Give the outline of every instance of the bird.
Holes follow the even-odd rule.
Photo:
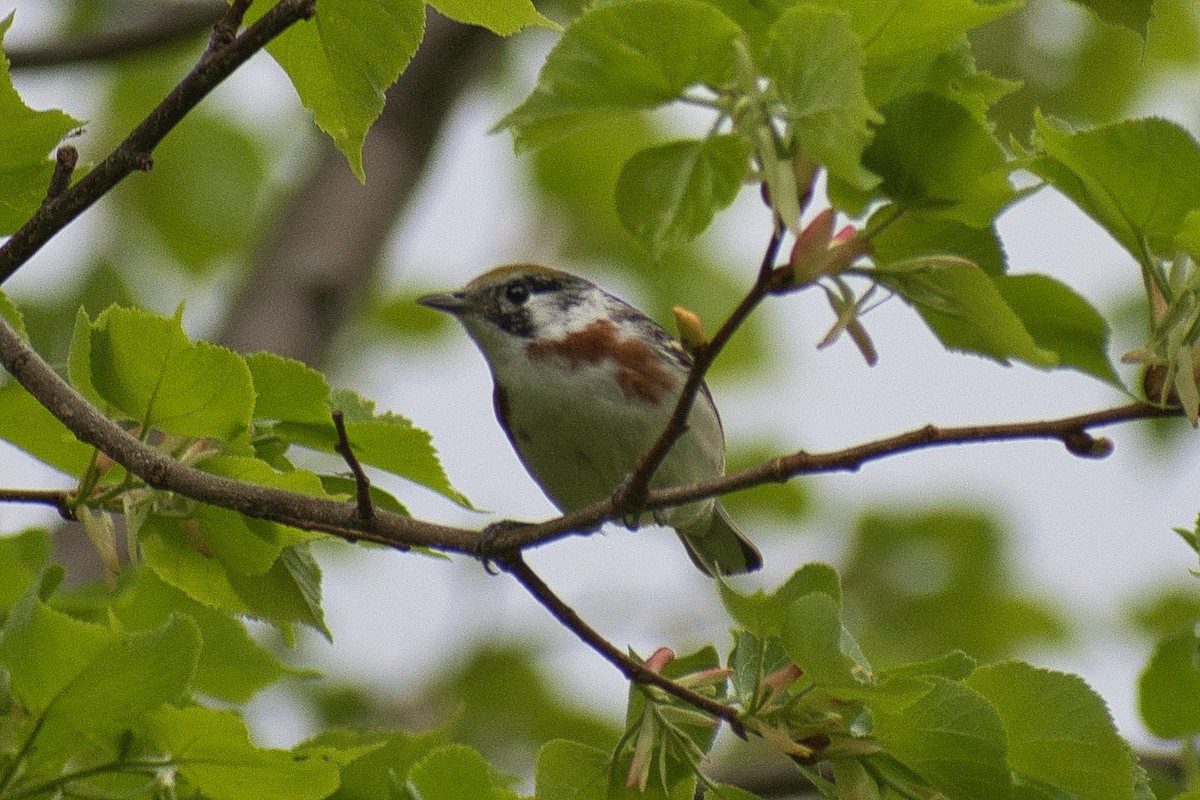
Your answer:
[[[527,471],[561,512],[569,512],[608,497],[628,480],[640,459],[667,427],[693,362],[684,346],[645,314],[586,279],[564,271],[533,264],[512,264],[491,269],[455,291],[424,295],[415,302],[454,315],[483,354],[494,380],[493,397],[496,417]],[[710,498],[652,512],[654,520],[675,530],[694,564],[708,576],[752,572],[763,565],[760,551],[740,532],[721,503]],[[683,485],[725,474],[725,442],[721,422],[707,385],[702,385],[694,400],[685,429],[650,480],[650,488]]]

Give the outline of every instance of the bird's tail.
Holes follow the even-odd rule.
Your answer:
[[[694,564],[707,575],[729,575],[754,571],[762,567],[762,558],[758,549],[735,526],[727,511],[720,503],[715,503],[712,516],[703,523],[676,531]]]

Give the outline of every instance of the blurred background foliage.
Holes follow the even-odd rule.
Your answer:
[[[446,346],[450,323],[412,306],[411,298],[425,290],[386,259],[439,180],[433,165],[454,163],[452,121],[465,96],[482,98],[493,123],[520,100],[553,37],[540,31],[501,41],[431,14],[426,43],[395,89],[366,149],[367,184],[360,186],[299,108],[262,69],[193,112],[156,153],[153,171],[126,181],[94,210],[46,279],[37,261],[11,286],[39,351],[62,364],[78,306],[94,315],[110,303],[139,304],[167,314],[186,301],[192,333],[246,350],[271,349],[308,362],[351,386],[364,368],[361,356],[385,348],[401,362]],[[962,648],[983,661],[1058,646],[1072,638],[1070,615],[1026,591],[1013,559],[1009,522],[995,512],[954,502],[922,511],[822,509],[822,524],[849,531],[840,567],[855,633],[878,667]],[[595,126],[511,164],[512,177],[528,208],[506,249],[587,273],[618,288],[632,288],[652,315],[668,321],[672,305],[684,302],[714,326],[742,291],[730,264],[751,269],[759,257],[729,248],[718,231],[656,263],[620,226],[611,200],[620,165],[631,153],[687,120],[644,115]],[[1173,85],[1200,80],[1200,7],[1192,0],[1157,0],[1147,43],[1064,0],[1031,0],[1025,9],[972,33],[973,50],[981,68],[1024,85],[996,106],[996,129],[1025,142],[1034,108],[1084,127],[1171,101]],[[95,161],[125,135],[192,64],[222,3],[217,0],[42,0],[21,4],[8,50],[18,88],[46,89],[70,114],[87,120],[80,161]],[[620,728],[548,680],[536,643],[484,640],[461,649],[429,678],[381,685],[334,680],[295,682],[293,699],[320,723],[395,724],[420,729],[448,725],[453,735],[478,746],[492,762],[517,772],[530,763],[540,741],[560,735],[599,745],[614,742]],[[117,30],[152,28],[186,12],[197,20],[188,33],[136,51],[41,65],[58,42],[91,40]],[[804,482],[730,497],[736,515],[758,515],[775,527],[796,526],[817,505]],[[741,334],[720,361],[718,379],[753,390],[778,346],[762,318]],[[1135,629],[1152,637],[1195,621],[1200,611],[1194,591],[1169,589],[1130,612]],[[87,581],[92,565],[81,535],[59,537],[76,582]],[[749,464],[791,446],[771,442],[733,443],[732,465]],[[562,23],[578,11],[578,4],[563,2],[538,7]],[[1171,106],[1176,119],[1197,130],[1200,108]]]

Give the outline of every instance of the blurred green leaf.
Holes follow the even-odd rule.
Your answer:
[[[317,126],[331,137],[361,182],[366,178],[362,162],[362,148],[367,132],[383,109],[385,91],[406,68],[424,35],[424,3],[420,0],[322,0],[313,20],[294,24],[266,48],[288,74],[304,106],[312,111]],[[272,5],[256,2],[246,16],[247,25],[263,15]]]
[[[785,114],[793,132],[795,147],[805,159],[827,167],[830,174],[859,189],[870,189],[879,179],[861,164],[862,155],[870,139],[869,124],[883,121],[864,95],[862,44],[851,30],[850,14],[801,3],[785,11],[772,26],[764,71],[773,82],[785,106]]]
[[[248,429],[254,401],[251,375],[243,359],[232,351],[206,342],[191,343],[181,326],[180,319],[158,316],[142,310],[110,307],[93,324],[90,347],[92,384],[111,406],[143,425],[158,428],[169,434],[200,437],[211,436],[229,441]]]
[[[1120,737],[1103,700],[1077,676],[1034,667],[1022,662],[1010,661],[981,667],[965,680],[966,685],[986,698],[999,716],[1008,741],[1008,760],[1014,773],[1062,796],[1086,797],[1098,800],[1133,800],[1140,772],[1127,743]]]
[[[1088,9],[1102,20],[1111,24],[1124,26],[1140,36],[1146,38],[1154,7],[1154,0],[1072,0],[1078,4]]]
[[[542,67],[536,88],[524,102],[501,120],[497,127],[511,129],[518,149],[539,147],[587,123],[622,110],[652,107],[673,100],[688,87],[696,84],[719,85],[730,73],[734,62],[731,44],[739,28],[713,7],[697,0],[636,0],[591,8],[569,25]]]
[[[1046,603],[1013,586],[1014,567],[1004,547],[1003,533],[991,516],[973,509],[937,509],[923,512],[866,514],[856,527],[841,575],[848,623],[877,665],[890,665],[938,657],[957,648],[978,659],[995,659],[1021,647],[1060,640],[1067,634],[1063,621]]]
[[[749,167],[750,146],[738,136],[720,135],[701,140],[684,140],[645,149],[637,153],[625,165],[615,187],[617,213],[627,230],[642,241],[656,258],[665,250],[677,247],[693,239],[706,229],[715,213],[729,205],[735,198]]]
[[[1147,728],[1154,736],[1165,739],[1189,739],[1200,733],[1200,641],[1193,627],[1165,637],[1158,642],[1151,658],[1138,680],[1138,702],[1140,714]]]
[[[792,527],[810,513],[814,503],[810,484],[799,478],[794,478],[785,482],[765,484],[724,496],[721,501],[735,519],[741,516],[770,517],[777,519],[781,524]],[[779,441],[765,442],[737,442],[727,454],[726,473],[731,473],[760,464],[779,455],[781,447]]]
[[[557,25],[539,13],[530,0],[430,0],[430,4],[442,14],[457,21],[482,26],[501,36],[507,36],[529,26],[535,26],[556,29]]]
[[[1200,593],[1193,584],[1173,587],[1163,587],[1153,594],[1136,602],[1127,612],[1130,622],[1139,632],[1160,637],[1191,629],[1200,618]]]
[[[263,152],[245,128],[203,108],[191,113],[154,151],[154,169],[149,176],[127,183],[115,196],[122,205],[121,212],[140,215],[142,237],[156,236],[169,253],[190,272],[199,276],[209,275],[226,260],[240,256],[256,234],[260,197],[267,169]]]

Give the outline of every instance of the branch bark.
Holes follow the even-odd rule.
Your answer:
[[[270,41],[296,22],[312,17],[316,0],[281,0],[272,9],[225,47],[208,51],[196,66],[130,134],[114,151],[77,182],[54,197],[49,197],[31,218],[0,247],[0,285],[5,281],[55,235],[133,171],[151,169],[153,151],[162,140],[207,94]]]

